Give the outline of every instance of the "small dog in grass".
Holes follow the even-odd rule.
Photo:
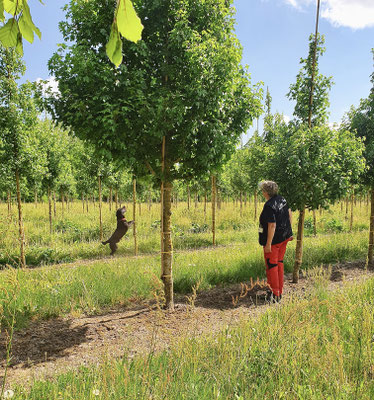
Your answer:
[[[104,245],[109,244],[111,251],[110,255],[114,254],[118,248],[117,243],[119,243],[122,238],[127,232],[130,226],[133,225],[134,221],[127,221],[125,218],[126,207],[122,207],[116,211],[117,223],[117,228],[108,240],[104,242],[101,243]]]

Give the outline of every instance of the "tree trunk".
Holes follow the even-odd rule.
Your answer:
[[[133,182],[133,221],[134,221],[133,225],[133,229],[134,247],[134,253],[136,257],[138,254],[137,234],[136,229],[136,180],[134,177]]]
[[[150,212],[152,205],[152,195],[151,190],[149,190],[148,195],[148,208]]]
[[[204,199],[204,219],[206,219],[206,215],[207,203],[207,194],[205,190]]]
[[[64,193],[65,192],[61,191],[61,202],[62,210],[61,208],[62,212],[62,220],[64,217]]]
[[[20,251],[20,265],[21,269],[26,267],[25,252],[25,242],[23,225],[22,210],[22,206],[20,188],[20,184],[19,171],[17,167],[15,172],[16,184],[16,192],[18,209],[19,219],[18,217],[19,223],[19,229]]]
[[[7,200],[8,212],[8,216],[12,215],[11,214],[11,193],[8,189],[7,194]]]
[[[254,219],[256,222],[257,218],[257,199],[258,201],[257,189],[255,189],[254,194]]]
[[[190,199],[191,201],[190,196],[190,188],[188,184],[187,189],[187,207],[189,211],[190,209]]]
[[[54,217],[56,218],[57,213],[56,208],[56,194],[54,190],[53,192],[53,203]]]
[[[115,192],[115,196],[116,210],[118,209],[118,190],[116,187]]]
[[[345,202],[346,200],[346,204],[345,217],[346,221],[348,219],[349,203],[349,198],[347,195]]]
[[[216,244],[216,177],[212,175],[211,179],[212,185],[212,196],[211,200],[212,208],[212,228],[213,242],[213,246],[217,245]]]
[[[113,195],[113,191],[112,187],[110,187],[110,191],[109,196],[110,196],[109,201],[109,210],[112,211]]]
[[[84,196],[83,191],[81,196],[82,202],[82,208],[84,214],[85,211],[85,207]]]
[[[242,192],[240,192],[240,217],[244,216],[243,215],[243,199]]]
[[[52,221],[52,205],[51,190],[49,185],[48,187],[48,198],[49,216],[50,234],[54,233],[53,232]]]
[[[248,206],[247,205],[247,194],[245,191],[244,196],[244,207]]]
[[[195,193],[195,209],[197,209],[198,203],[198,196],[196,191]]]
[[[371,189],[371,205],[370,226],[369,238],[368,259],[368,264],[372,270],[374,267],[373,255],[374,239],[374,185]]]
[[[217,209],[220,210],[221,208],[221,197],[219,188],[217,188],[216,183],[216,178],[215,178],[216,194],[217,205]]]
[[[304,228],[305,210],[305,206],[303,209],[299,211],[298,227],[297,236],[296,250],[295,257],[295,261],[293,273],[293,283],[298,283],[299,277],[299,271],[302,263],[303,249],[303,236]]]
[[[86,211],[88,214],[89,210],[89,202],[88,195],[87,193],[85,197],[86,205]]]
[[[354,216],[353,212],[354,206],[354,193],[352,193],[351,198],[351,208],[350,219],[350,223],[349,232],[352,232],[353,226],[353,222]]]
[[[99,200],[99,214],[100,232],[100,241],[104,240],[103,239],[103,232],[102,215],[102,189],[101,182],[101,178],[99,175],[98,180]]]
[[[164,135],[162,145],[162,172],[161,195],[161,265],[162,273],[161,278],[164,284],[165,304],[165,309],[174,310],[173,285],[172,267],[173,255],[173,250],[171,232],[171,203],[172,183],[169,178],[170,176],[170,164],[165,158],[166,139]]]
[[[315,237],[317,235],[316,222],[317,224],[316,217],[316,210],[313,209],[313,233]]]

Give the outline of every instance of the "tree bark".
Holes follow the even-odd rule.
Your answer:
[[[313,209],[313,233],[315,237],[317,234],[316,223],[317,225],[316,214],[316,210]]]
[[[52,205],[51,190],[49,185],[48,187],[48,200],[49,216],[50,234],[54,233],[53,232],[52,221]]]
[[[7,194],[7,200],[8,212],[8,216],[12,215],[11,214],[11,193],[8,189]]]
[[[116,187],[115,192],[115,196],[116,210],[118,209],[118,190]]]
[[[173,257],[173,250],[171,232],[171,203],[172,183],[170,180],[170,163],[165,159],[166,151],[166,139],[164,135],[162,145],[162,172],[161,195],[161,265],[162,273],[161,278],[164,284],[165,304],[165,309],[174,310],[173,285],[172,267]]]
[[[62,210],[61,208],[62,212],[62,220],[64,217],[64,193],[65,192],[61,191],[61,202]]]
[[[54,190],[53,192],[53,203],[54,217],[56,218],[57,213],[56,208],[56,194]]]
[[[133,221],[134,221],[133,225],[133,229],[134,247],[134,253],[136,257],[138,254],[137,234],[136,227],[136,180],[134,177],[133,182]]]
[[[213,174],[211,178],[212,188],[212,196],[211,200],[212,208],[212,228],[213,242],[213,246],[217,245],[216,244],[216,178]]]
[[[257,189],[255,189],[254,194],[254,219],[256,222],[257,218],[257,199],[258,201]]]
[[[98,180],[99,199],[99,214],[100,232],[100,241],[104,240],[103,239],[103,233],[102,214],[102,191],[101,178],[99,175]]]
[[[240,217],[244,216],[243,215],[243,196],[241,191],[240,193]]]
[[[302,263],[303,249],[303,239],[304,227],[305,211],[305,207],[301,210],[299,210],[298,228],[297,235],[297,239],[295,257],[295,261],[293,273],[293,283],[298,283],[299,277],[299,271]]]
[[[113,195],[113,191],[112,187],[110,187],[110,191],[109,196],[110,196],[109,203],[109,210],[112,211]]]
[[[148,208],[150,212],[152,205],[152,195],[151,190],[149,190],[148,195]]]
[[[19,219],[19,230],[20,252],[20,265],[21,269],[26,267],[25,252],[25,242],[23,224],[22,210],[22,206],[20,188],[20,182],[19,171],[17,167],[15,172],[16,184],[16,190],[17,202]]]
[[[370,226],[369,238],[368,259],[368,264],[371,269],[373,269],[374,267],[373,253],[374,241],[374,185],[371,189],[371,205]]]
[[[190,209],[190,199],[191,201],[190,196],[190,188],[188,184],[187,189],[187,207],[189,211]]]
[[[353,208],[354,210],[354,193],[352,193],[351,196],[351,208],[350,219],[350,223],[349,232],[352,232],[353,226],[354,212]]]
[[[81,196],[82,204],[82,208],[84,214],[85,211],[85,207],[84,196],[83,191]]]
[[[204,220],[206,217],[207,201],[207,194],[205,190],[204,199]]]
[[[195,209],[197,209],[198,203],[198,196],[196,191],[194,195],[195,197]]]

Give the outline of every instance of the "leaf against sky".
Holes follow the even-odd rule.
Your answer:
[[[140,19],[137,15],[134,9],[132,2],[129,0],[119,0],[118,6],[117,19],[118,29],[122,36],[131,41],[135,42],[135,43],[141,39],[141,35],[143,28],[143,26]]]

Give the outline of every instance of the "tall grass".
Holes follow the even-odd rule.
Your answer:
[[[160,260],[158,256],[124,257],[78,263],[74,265],[47,266],[35,269],[17,270],[17,277],[20,287],[15,306],[16,312],[16,327],[22,327],[31,319],[40,319],[69,314],[77,315],[83,313],[94,314],[114,305],[127,305],[132,302],[151,298],[155,279],[160,276]],[[174,288],[177,293],[186,294],[199,282],[201,290],[208,289],[214,286],[246,281],[250,279],[265,276],[262,248],[258,245],[256,237],[252,237],[247,243],[197,251],[186,251],[175,254],[174,261]],[[366,255],[367,243],[367,232],[357,232],[354,236],[346,233],[306,239],[303,269],[324,263],[360,259]],[[5,270],[0,273],[0,286],[4,289],[0,294],[0,305],[4,303],[3,294],[8,288],[9,275],[13,271]],[[290,272],[293,266],[295,241],[290,243],[285,260],[286,271]]]
[[[74,202],[64,214],[64,219],[61,215],[61,203],[57,208],[58,213],[53,225],[53,233],[49,234],[48,205],[43,202],[36,207],[32,204],[24,204],[24,218],[26,242],[26,261],[29,266],[36,266],[59,263],[70,262],[81,259],[101,258],[109,254],[108,246],[101,245],[99,238],[99,213],[97,205],[90,204],[89,212],[83,212],[80,202]],[[178,206],[173,205],[172,225],[174,248],[178,250],[198,248],[211,246],[212,241],[211,228],[211,215],[209,203],[205,214],[201,202],[196,209],[193,204],[189,211],[185,203],[179,203]],[[258,222],[254,220],[254,208],[252,203],[247,203],[240,216],[240,208],[236,203],[222,203],[221,209],[217,211],[217,245],[248,242],[249,238],[256,237]],[[141,205],[141,215],[137,216],[137,225],[139,249],[140,254],[147,254],[159,251],[159,229],[160,213],[159,204],[154,204],[150,210],[146,204]],[[17,265],[19,256],[17,214],[14,206],[11,216],[7,217],[6,203],[0,205],[0,234],[2,239],[0,243],[0,265]],[[349,231],[349,222],[345,215],[345,210],[341,211],[340,206],[336,205],[321,214],[317,213],[317,233],[322,234],[341,233]],[[368,229],[369,219],[367,205],[359,203],[355,208],[355,219],[353,233]],[[110,211],[108,205],[104,204],[103,211],[104,237],[109,236],[116,226],[115,210]],[[134,251],[131,230],[120,243],[117,255],[132,255]],[[306,236],[312,236],[311,214],[306,217]],[[128,208],[128,220],[132,214],[130,206]],[[294,218],[294,229],[296,233],[296,218]]]
[[[330,295],[321,287],[307,299],[291,299],[283,305],[269,310],[256,320],[243,321],[239,327],[229,327],[226,331],[214,336],[184,338],[176,347],[157,355],[151,355],[130,360],[125,356],[122,361],[108,360],[96,367],[88,367],[61,375],[49,382],[35,382],[31,389],[15,388],[15,398],[32,400],[83,399],[183,399],[187,400],[236,399],[260,400],[275,399],[301,399],[305,400],[336,399],[343,400],[370,399],[374,398],[374,348],[373,343],[374,321],[374,279],[365,283]]]

